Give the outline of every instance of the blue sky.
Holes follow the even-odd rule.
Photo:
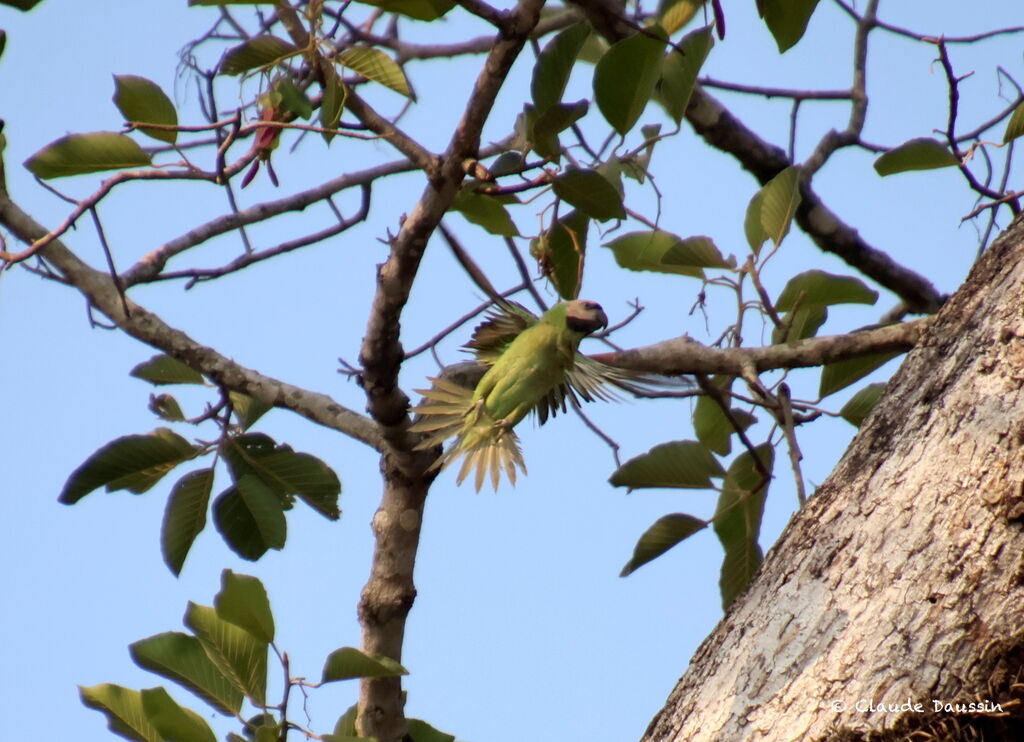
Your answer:
[[[259,576],[267,586],[294,674],[316,679],[328,651],[360,642],[355,606],[367,575],[372,544],[369,526],[380,492],[376,455],[363,446],[283,412],[269,413],[258,428],[330,463],[343,480],[342,519],[333,524],[300,507],[288,514],[288,546],[253,565],[235,558],[211,528],[200,537],[179,579],[161,561],[157,539],[168,486],[141,495],[95,493],[71,508],[55,501],[68,474],[99,446],[122,434],[148,432],[160,423],[145,409],[151,388],[127,372],[155,352],[118,333],[90,328],[81,296],[19,269],[0,276],[0,335],[8,373],[0,407],[4,452],[0,476],[0,521],[9,525],[0,545],[1,628],[6,639],[0,691],[15,711],[4,727],[11,738],[110,739],[101,716],[78,702],[76,686],[110,681],[137,688],[165,683],[132,665],[126,645],[160,631],[178,629],[187,600],[210,604],[223,567]],[[469,742],[507,742],[524,739],[611,742],[639,738],[701,641],[721,617],[717,585],[721,549],[706,532],[623,580],[617,576],[637,537],[660,515],[681,511],[707,517],[714,511],[714,493],[652,490],[628,494],[606,483],[615,465],[608,447],[570,415],[539,429],[524,423],[521,435],[530,473],[516,488],[476,494],[444,473],[429,497],[406,646],[408,711]],[[336,373],[338,356],[356,361],[384,236],[415,203],[422,181],[410,175],[376,189],[370,222],[335,239],[185,292],[180,285],[138,286],[132,298],[243,364],[363,410],[361,391]],[[19,163],[66,132],[119,128],[110,75],[128,73],[150,77],[176,98],[183,122],[200,123],[189,81],[175,76],[178,49],[207,28],[214,11],[186,8],[184,2],[91,4],[46,0],[28,15],[0,7],[8,42],[0,64],[8,185],[16,201],[47,225],[62,220],[68,206],[38,187]],[[872,243],[953,292],[976,254],[976,231],[959,221],[974,205],[955,171],[877,178],[865,152],[839,154],[814,182],[827,203]],[[680,235],[711,235],[723,252],[744,256],[743,211],[757,184],[685,129],[655,152],[663,227]],[[728,7],[728,37],[714,49],[705,71],[715,77],[757,85],[842,88],[849,78],[849,22],[831,4],[822,3],[803,42],[782,58],[749,7]],[[707,319],[689,313],[701,285],[691,278],[622,272],[593,233],[583,295],[600,301],[615,323],[637,296],[647,308],[615,341],[628,347],[682,334],[710,343],[736,315],[733,299],[710,290]],[[893,146],[945,124],[945,81],[929,47],[881,34],[872,37],[868,140]],[[119,190],[99,208],[118,265],[124,268],[157,245],[228,209],[222,192],[212,185],[139,185]],[[475,304],[480,296],[439,241],[429,248],[402,327],[405,346],[413,348]],[[328,149],[312,138],[291,155],[284,144],[274,158],[282,186],[276,191],[262,178],[239,196],[243,206],[278,197],[340,171],[399,158],[386,144],[337,141]],[[620,443],[624,460],[666,440],[691,438],[688,401],[640,402],[589,407],[587,413]],[[402,121],[430,147],[441,149],[470,82],[475,59],[409,68],[421,98]],[[1023,77],[1020,37],[1009,36],[975,49],[951,48],[958,71],[977,70],[964,84],[962,110],[967,129],[1002,106],[994,65]],[[931,33],[965,34],[1018,22],[1016,3],[1004,0],[966,17],[961,3],[882,3],[883,19]],[[803,435],[804,474],[811,485],[823,481],[854,433],[842,420],[823,420]],[[790,274],[810,268],[851,273],[794,231],[764,275],[775,296]],[[453,216],[449,221],[501,289],[518,281],[501,241]],[[767,139],[784,144],[789,112],[785,103],[721,96]],[[527,94],[531,61],[527,53],[512,73],[485,138],[503,137]],[[797,141],[798,157],[806,156],[824,130],[843,125],[848,111],[841,103],[806,104]],[[793,484],[781,465],[770,493],[762,544],[769,547],[796,506]],[[252,231],[258,244],[269,245],[329,223],[329,211],[316,207]],[[355,697],[355,685],[339,685],[310,694],[311,727],[326,732]],[[895,301],[884,292],[876,307],[835,310],[825,331],[839,332],[872,322]],[[92,227],[85,219],[65,240],[96,267],[103,261]],[[230,235],[188,257],[200,265],[218,265],[238,253],[238,240]],[[409,28],[422,36],[460,38],[472,24],[458,10],[447,23]],[[403,370],[403,387],[416,388],[437,366],[425,355]],[[469,325],[439,349],[444,362],[459,361]],[[75,196],[89,194],[99,178],[87,176],[55,183]],[[794,396],[813,397],[817,373],[793,373]],[[372,98],[384,113],[397,113],[403,100],[386,90]],[[578,71],[566,99],[588,95],[589,67]],[[535,231],[537,208],[516,211],[522,232]],[[634,193],[641,210],[653,217],[657,205],[648,189]],[[760,345],[769,337],[750,317],[745,342]],[[193,415],[213,393],[180,395]],[[202,703],[171,687],[176,699],[212,716]],[[355,210],[355,193],[337,200],[343,211]],[[652,104],[640,122],[665,121]],[[593,132],[602,128],[595,109],[585,120]],[[839,395],[825,404],[836,411],[846,397]],[[236,105],[224,86],[221,106]]]

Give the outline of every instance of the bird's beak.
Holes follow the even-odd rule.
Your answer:
[[[576,314],[569,314],[566,318],[567,327],[571,330],[585,335],[589,335],[598,330],[607,327],[608,321],[606,314],[600,306],[595,303],[593,303],[588,306],[583,307],[583,311]]]

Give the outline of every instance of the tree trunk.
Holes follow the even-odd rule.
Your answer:
[[[887,391],[828,480],[798,513],[768,555],[757,578],[696,653],[689,668],[647,730],[642,742],[726,740],[1024,739],[1024,389],[1024,218],[1018,218],[978,263],[961,289],[949,300],[889,384]]]

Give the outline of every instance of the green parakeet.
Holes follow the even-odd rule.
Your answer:
[[[416,447],[421,450],[431,448],[454,436],[455,440],[433,465],[443,469],[461,457],[463,461],[457,480],[459,484],[475,469],[475,486],[478,492],[488,475],[496,490],[503,470],[513,485],[518,471],[527,472],[514,427],[531,412],[536,412],[541,423],[566,408],[566,400],[578,405],[579,400],[613,399],[617,396],[605,385],[610,384],[632,390],[631,373],[602,364],[577,352],[581,339],[607,325],[607,318],[600,305],[593,301],[575,300],[559,303],[538,318],[520,305],[503,302],[475,331],[466,348],[475,352],[478,361],[490,367],[472,391],[445,378],[433,378],[431,389],[418,390],[427,400],[411,411],[423,416],[410,427],[410,431],[431,433]]]

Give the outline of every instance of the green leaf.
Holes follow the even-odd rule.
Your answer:
[[[532,148],[541,156],[558,159],[561,152],[557,134],[573,125],[576,121],[585,116],[589,109],[589,101],[581,100],[574,103],[560,103],[553,105],[543,112],[530,105],[525,106],[524,120],[526,131],[526,143],[522,148],[524,152]]]
[[[797,307],[816,306],[824,306],[849,303],[873,305],[878,299],[879,293],[869,288],[857,278],[832,274],[819,270],[809,270],[795,276],[788,281],[775,304],[778,311],[788,311]]]
[[[332,67],[327,67],[325,71],[327,78],[324,84],[319,117],[320,123],[323,128],[334,129],[338,127],[344,108],[348,93],[348,90],[340,78]],[[323,133],[324,140],[329,144],[335,135],[330,133]]]
[[[591,217],[600,221],[615,219],[625,219],[626,215],[620,195],[609,181],[596,171],[587,169],[570,169],[558,176],[553,182],[553,190],[559,198],[571,204]]]
[[[504,206],[498,199],[475,191],[473,184],[467,184],[457,192],[451,208],[460,213],[469,221],[481,227],[491,234],[511,237],[519,235],[518,229]]]
[[[685,241],[673,233],[658,230],[627,233],[604,245],[612,249],[619,266],[633,271],[648,271],[684,275],[700,278],[704,277],[703,269],[689,265],[673,265],[662,262],[663,257],[678,245]]]
[[[648,452],[631,459],[614,472],[609,481],[613,486],[625,486],[631,489],[657,487],[686,488],[711,488],[711,478],[724,476],[725,471],[707,448],[697,441],[674,441],[655,446]]]
[[[720,587],[724,609],[728,609],[735,598],[744,591],[760,565],[763,556],[758,541],[766,495],[774,462],[774,450],[770,444],[762,444],[753,450],[769,474],[768,478],[758,471],[753,455],[746,450],[733,461],[725,478],[713,521],[713,528],[725,551],[720,577]]]
[[[761,188],[759,203],[760,222],[764,235],[779,246],[789,230],[794,216],[801,199],[799,184],[800,178],[800,166],[791,166],[780,172]]]
[[[247,719],[244,729],[247,738],[253,742],[279,742],[281,738],[281,729],[275,717],[270,712],[263,712]]]
[[[245,474],[215,500],[213,512],[215,525],[230,548],[242,558],[252,561],[258,560],[269,548],[282,549],[286,539],[286,523],[281,502],[276,493],[253,474]]]
[[[1011,116],[1004,134],[1003,142],[1008,143],[1014,139],[1024,134],[1024,101],[1016,107]]]
[[[161,687],[141,690],[142,704],[147,716],[159,733],[161,739],[167,742],[216,742],[216,736],[203,717],[190,709],[182,707]]]
[[[157,84],[146,78],[134,75],[114,75],[115,87],[113,101],[127,121],[136,123],[141,122],[171,126],[177,126],[178,118],[173,104],[169,98]],[[173,130],[140,127],[139,131],[155,139],[173,144],[177,138],[177,131]]]
[[[686,514],[677,513],[661,517],[642,534],[635,547],[631,558],[622,569],[620,577],[627,576],[643,565],[663,554],[677,544],[706,527],[707,522]]]
[[[107,717],[109,729],[114,733],[127,739],[139,742],[165,742],[158,730],[150,721],[143,707],[141,692],[113,684],[101,684],[89,687],[79,686],[80,698],[85,706],[98,710]]]
[[[24,166],[38,178],[47,179],[118,169],[151,165],[151,159],[134,140],[125,135],[113,132],[95,132],[84,134],[70,134],[52,142],[26,160]]]
[[[414,718],[407,719],[409,737],[410,736],[413,742],[456,742],[456,738],[452,735],[439,731],[431,725],[424,721]]]
[[[707,0],[660,0],[657,13],[659,25],[670,35],[684,27],[704,4]]]
[[[397,92],[406,97],[413,98],[412,92],[403,70],[397,63],[381,50],[372,47],[354,46],[347,49],[337,56],[336,62],[354,71],[369,80],[376,82]]]
[[[561,101],[573,67],[584,42],[590,34],[590,26],[583,22],[578,22],[558,33],[544,48],[538,57],[534,67],[531,88],[532,99],[540,114]]]
[[[386,657],[373,658],[352,647],[343,647],[332,652],[325,661],[321,683],[358,678],[373,678],[398,676],[408,674],[407,670],[394,660]]]
[[[758,6],[770,31],[775,39],[780,53],[784,52],[796,44],[803,36],[811,16],[818,4],[818,0],[761,0]]]
[[[222,588],[213,601],[219,617],[247,631],[259,640],[269,643],[274,640],[275,628],[269,600],[265,588],[260,580],[255,577],[235,573],[229,569],[222,570]]]
[[[214,608],[189,602],[184,619],[185,625],[195,633],[208,657],[227,678],[257,706],[265,706],[268,642],[259,639],[241,627],[219,617]]]
[[[151,394],[148,409],[165,421],[178,422],[185,420],[185,415],[175,397],[169,394]]]
[[[358,708],[356,704],[352,704],[338,719],[333,730],[331,738],[334,742],[348,742],[347,738],[351,739],[353,738],[358,739],[356,725]]]
[[[131,376],[147,381],[155,385],[178,384],[205,384],[204,376],[171,356],[159,354],[137,365],[130,372]]]
[[[731,452],[731,436],[736,431],[724,413],[720,404],[709,396],[703,395],[698,398],[692,417],[695,432],[699,441],[710,450],[717,454],[724,456]],[[737,409],[731,409],[732,415],[744,431],[757,421],[750,413]],[[729,388],[733,377],[723,377],[717,376],[712,379],[712,383],[725,391]]]
[[[243,692],[221,672],[207,654],[198,638],[181,632],[165,632],[131,644],[129,650],[133,661],[142,668],[178,683],[224,714],[235,715],[241,710]]]
[[[24,11],[28,11],[37,5],[42,0],[0,0],[0,5],[6,5]]]
[[[953,153],[944,145],[932,138],[923,137],[910,140],[883,154],[874,162],[874,167],[879,176],[884,176],[907,171],[935,169],[958,165],[959,161]]]
[[[385,12],[405,15],[411,18],[424,21],[433,21],[443,16],[455,6],[454,0],[359,0],[361,3],[379,8]]]
[[[815,336],[818,331],[828,318],[828,310],[826,306],[818,304],[802,304],[794,310],[785,313],[783,317],[784,328],[775,327],[772,332],[772,343],[777,344],[793,342]]]
[[[725,260],[711,238],[704,236],[694,236],[680,240],[670,247],[661,257],[661,264],[664,265],[699,270],[703,268],[731,268],[730,264]]]
[[[666,41],[655,36],[662,30],[656,26],[650,26],[641,33],[635,34],[613,44],[598,62],[594,76],[595,101],[606,120],[620,135],[625,135],[636,124],[650,98],[660,74],[662,57]]]
[[[541,271],[552,283],[562,298],[568,300],[577,298],[581,286],[586,254],[587,237],[590,220],[582,211],[574,210],[560,219],[531,243],[531,253],[538,261]]]
[[[290,43],[272,35],[262,35],[250,39],[226,51],[220,62],[219,69],[220,74],[229,75],[239,75],[252,70],[271,66],[297,53],[297,48]]]
[[[834,393],[859,380],[882,366],[890,360],[902,354],[903,350],[864,356],[827,364],[823,367],[819,387],[819,397],[823,398]]]
[[[254,423],[274,408],[261,400],[239,392],[228,392],[228,397],[231,401],[231,407],[239,426],[246,431]]]
[[[214,479],[214,472],[212,467],[191,472],[183,476],[174,486],[168,499],[161,531],[161,551],[165,563],[175,576],[180,574],[182,567],[196,537],[204,529],[206,522],[206,513]]]
[[[883,394],[886,387],[886,383],[872,383],[859,390],[840,410],[840,416],[855,426],[860,427],[863,422],[874,408]]]
[[[307,95],[287,76],[282,76],[276,80],[267,98],[275,108],[284,111],[289,112],[295,116],[304,120],[309,120],[313,112],[313,106]]]
[[[758,190],[749,202],[744,219],[744,232],[751,250],[755,256],[759,254],[761,248],[769,236],[762,225],[761,216],[763,201],[763,190]]]
[[[661,62],[659,89],[657,99],[677,125],[681,122],[691,97],[700,70],[714,44],[712,29],[710,25],[686,34],[678,46],[681,52],[671,48]],[[684,0],[675,7],[686,5],[688,0]]]
[[[106,485],[109,491],[125,488],[138,494],[149,488],[161,477],[178,464],[193,457],[198,450],[181,437],[166,428],[161,428],[148,435],[131,435],[118,438],[101,447],[70,475],[58,499],[61,503],[72,504],[99,487]]]

